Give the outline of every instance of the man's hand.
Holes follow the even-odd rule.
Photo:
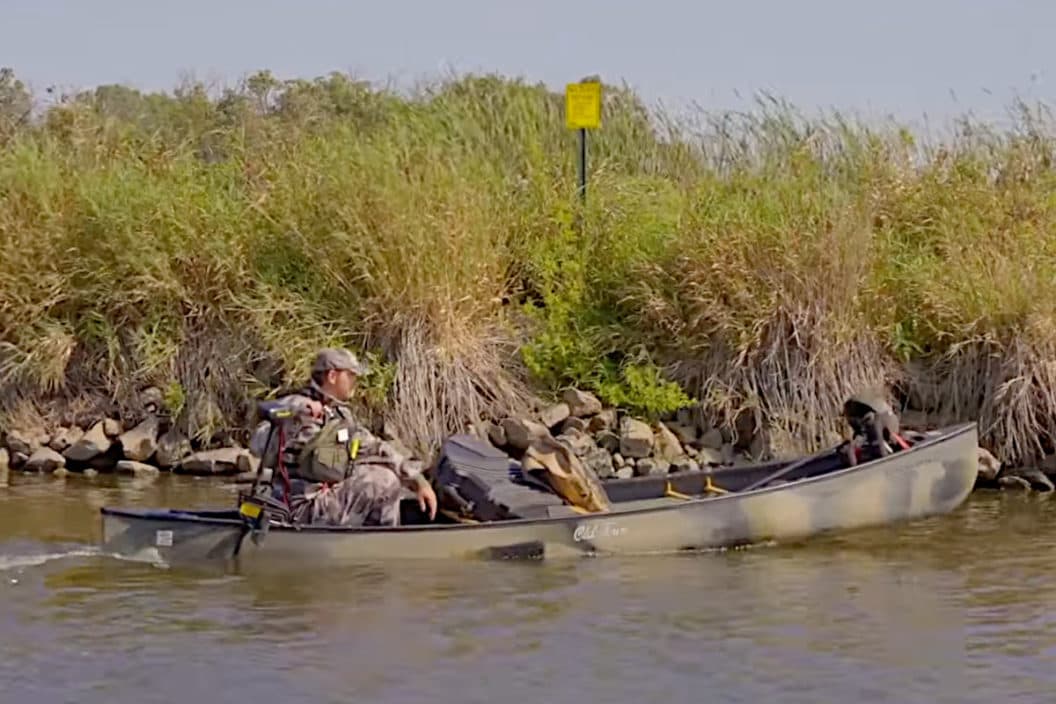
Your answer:
[[[308,400],[305,405],[305,413],[312,418],[317,419],[321,418],[323,414],[323,406],[321,402],[314,400]]]
[[[430,520],[434,520],[437,510],[437,498],[433,489],[429,482],[424,479],[424,477],[418,477],[416,492],[420,509],[424,512],[428,506]]]

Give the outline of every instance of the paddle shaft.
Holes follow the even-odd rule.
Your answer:
[[[788,465],[753,483],[737,493],[745,493],[764,486],[770,482],[785,476],[795,470],[800,468],[813,461],[821,458],[833,452],[831,449],[814,455],[803,458]]]
[[[264,458],[266,457],[275,433],[275,423],[271,422],[265,443],[262,457],[255,477],[250,489],[249,496],[252,497],[256,496],[256,491],[262,479],[265,466]],[[250,526],[243,520],[242,530],[234,546],[232,553],[232,557],[237,557],[240,551],[241,546],[245,538],[251,530]],[[281,457],[277,457],[277,461],[281,463]]]
[[[275,433],[275,424],[272,422],[269,427],[269,431],[265,442],[263,456],[259,464],[257,473],[251,486],[250,493],[251,496],[255,495],[256,490],[262,478],[265,467],[264,457],[266,457]],[[276,459],[281,462],[281,457]],[[271,469],[274,473],[274,468]]]

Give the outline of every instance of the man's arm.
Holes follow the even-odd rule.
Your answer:
[[[429,513],[430,519],[435,518],[437,507],[436,495],[424,474],[424,465],[421,460],[412,458],[409,453],[400,448],[396,444],[382,440],[364,429],[359,436],[362,443],[360,460],[366,463],[387,465],[399,478],[401,483],[417,495],[421,509]]]
[[[285,435],[282,461],[287,468],[296,464],[301,450],[322,428],[322,406],[319,402],[301,394],[296,393],[277,399],[277,405],[281,408],[292,412],[292,417],[288,417],[278,422]]]
[[[415,459],[407,452],[399,447],[394,443],[383,440],[362,428],[357,435],[360,439],[360,448],[356,459],[361,462],[373,464],[385,464],[400,478],[401,482],[407,486],[413,488],[419,485],[420,481],[424,481],[424,464],[419,460]]]

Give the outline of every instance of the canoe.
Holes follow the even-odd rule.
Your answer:
[[[102,507],[103,550],[109,554],[166,564],[234,560],[242,564],[269,562],[286,566],[312,563],[330,566],[389,559],[544,558],[671,553],[804,539],[824,533],[902,522],[947,513],[958,507],[972,491],[977,475],[978,425],[966,422],[921,436],[908,448],[848,467],[835,448],[810,457],[717,470],[611,480],[603,484],[613,506],[609,512],[584,514],[568,506],[555,506],[545,516],[475,523],[434,520],[421,516],[415,500],[405,500],[401,508],[404,523],[395,527],[347,527],[270,525],[263,536],[247,538],[237,508],[215,510]],[[767,480],[787,468],[776,482]]]

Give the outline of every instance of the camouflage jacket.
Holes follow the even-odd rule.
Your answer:
[[[367,465],[385,467],[393,471],[404,485],[411,486],[422,479],[423,464],[372,433],[355,418],[348,406],[327,395],[313,382],[301,390],[278,399],[281,405],[293,411],[293,417],[284,421],[285,441],[281,460],[292,478],[296,477],[313,481],[310,477],[299,477],[299,461],[301,452],[305,445],[321,431],[325,424],[339,417],[347,422],[351,434],[359,440],[358,451],[351,463],[356,467]],[[309,401],[319,401],[323,407],[323,418],[312,418],[308,410]]]

